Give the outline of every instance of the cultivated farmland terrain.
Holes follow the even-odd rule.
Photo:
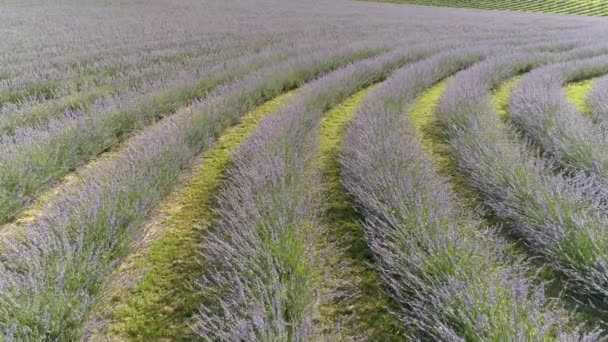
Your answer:
[[[574,14],[578,15],[599,16],[608,16],[608,1],[602,0],[497,0],[402,0],[362,0],[365,1],[378,1],[390,3],[397,3],[412,4],[430,6],[441,6],[459,8],[476,8],[488,10],[500,10],[551,13]]]
[[[608,336],[608,51],[608,20],[596,17],[473,10],[349,1],[238,0],[53,1],[2,1],[0,9],[0,341],[396,341],[419,340],[462,341],[601,341]]]

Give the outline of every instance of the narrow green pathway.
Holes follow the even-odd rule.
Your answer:
[[[116,340],[155,341],[161,340],[172,341],[190,340],[194,337],[187,324],[199,303],[197,289],[194,285],[202,273],[198,260],[200,233],[206,229],[213,220],[213,212],[214,196],[220,186],[226,169],[230,162],[231,153],[252,133],[261,119],[277,110],[294,93],[287,93],[263,104],[244,116],[241,123],[227,130],[210,149],[206,151],[184,186],[161,204],[157,215],[148,226],[147,234],[158,237],[152,243],[134,253],[123,263],[117,274],[118,278],[136,278],[135,283],[132,287],[125,287],[123,279],[110,289],[104,307],[99,308],[99,312],[109,312],[105,318],[112,322],[101,332],[93,335],[93,340],[98,341]]]
[[[438,173],[445,177],[449,180],[452,189],[468,208],[476,208],[479,204],[479,200],[476,195],[468,186],[466,180],[456,169],[456,165],[449,144],[446,143],[443,128],[440,124],[435,114],[435,109],[448,83],[449,78],[428,88],[419,95],[409,109],[406,114],[411,123],[416,135],[420,142],[424,153],[429,156]]]
[[[338,160],[343,140],[343,134],[348,122],[352,119],[359,104],[373,87],[370,87],[355,94],[327,113],[321,122],[319,133],[319,148],[314,164],[322,174],[324,184],[323,213],[327,229],[324,238],[339,249],[327,257],[330,268],[330,279],[325,279],[330,289],[340,294],[330,302],[320,306],[321,325],[327,326],[329,330],[341,327],[336,338],[340,340],[360,339],[368,341],[380,341],[403,340],[403,328],[389,311],[390,301],[388,296],[384,293],[381,279],[372,267],[373,255],[367,246],[363,235],[362,218],[354,208],[350,198],[341,186],[341,172]],[[330,330],[327,334],[333,334]]]
[[[522,76],[515,76],[504,82],[497,88],[493,92],[492,100],[497,113],[502,120],[505,121],[508,119],[508,114],[507,110],[508,104],[508,99],[512,89],[517,83],[521,80]]]
[[[415,101],[409,109],[407,115],[421,143],[424,152],[432,158],[434,163],[440,166],[446,166],[448,162],[446,159],[446,146],[439,140],[434,138],[434,133],[438,122],[434,114],[436,105],[437,105],[441,96],[447,85],[447,79],[434,85],[423,92],[417,97]]]
[[[570,83],[564,86],[564,91],[567,99],[576,106],[578,110],[585,114],[589,114],[590,111],[586,103],[587,94],[591,89],[594,83],[594,79],[590,79],[579,82],[574,83]]]

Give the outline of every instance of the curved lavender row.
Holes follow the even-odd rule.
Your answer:
[[[165,19],[160,13],[151,13],[146,9],[142,13],[155,19],[143,22],[147,29],[143,40],[139,30],[123,30],[119,34],[99,35],[103,30],[107,30],[110,23],[122,27],[126,26],[133,28],[131,19],[121,22],[116,19],[125,17],[124,11],[117,11],[112,18],[93,27],[82,18],[83,14],[73,16],[80,19],[70,24],[86,28],[82,32],[68,32],[58,30],[60,34],[47,36],[48,41],[39,42],[46,48],[26,49],[22,50],[23,45],[10,47],[11,53],[3,53],[1,65],[7,67],[2,71],[9,74],[0,78],[0,90],[5,79],[15,83],[50,81],[62,87],[64,82],[53,82],[55,77],[81,73],[83,69],[88,73],[87,64],[100,64],[103,69],[107,67],[111,68],[125,60],[130,61],[134,59],[161,56],[169,57],[172,52],[182,50],[189,51],[200,46],[215,47],[219,45],[230,46],[235,37],[230,37],[212,24],[212,20],[199,20],[199,25],[187,26],[186,31],[176,23],[165,23],[165,30],[160,30],[150,23]],[[321,35],[322,30],[309,22],[301,26],[291,27],[283,27],[269,35],[267,29],[263,39],[288,39],[292,36],[308,31],[313,38]],[[546,30],[538,30],[543,34],[527,32],[519,33],[510,32],[513,37],[539,37],[556,36],[557,30],[561,36],[586,37],[580,30],[563,30],[553,23],[542,23]],[[247,36],[238,38],[240,43],[258,40],[255,32],[241,32]],[[73,40],[74,36],[80,36],[86,33],[89,39],[93,36],[99,39],[88,42],[83,46],[77,45],[83,40]],[[354,29],[360,32],[367,31],[358,27],[351,28],[331,27],[335,31],[343,32]],[[510,24],[506,23],[495,30],[496,34],[504,34],[508,29]],[[181,15],[192,20],[195,12],[189,11]],[[22,19],[10,18],[17,21],[14,27],[23,26]],[[63,16],[56,16],[50,20],[64,19],[65,12]],[[47,17],[50,13],[37,13],[38,16]],[[20,39],[21,44],[25,42],[30,36]],[[64,34],[68,33],[70,44],[65,39]],[[91,11],[85,11],[84,17],[91,15]],[[8,19],[1,26],[10,26]],[[56,24],[62,27],[66,23],[60,22]],[[229,17],[238,16],[231,12]],[[584,28],[587,33],[592,27]],[[1,44],[7,43],[6,38]],[[37,26],[39,22],[31,24]]]
[[[608,76],[604,76],[597,80],[588,94],[586,102],[590,110],[591,114],[593,120],[600,125],[603,131],[608,131]]]
[[[124,92],[132,91],[143,85],[158,82],[168,82],[173,79],[184,79],[184,81],[194,81],[194,77],[206,75],[211,67],[225,61],[235,66],[235,61],[245,59],[247,53],[254,60],[259,59],[263,52],[276,51],[278,47],[285,48],[284,42],[269,45],[264,42],[257,42],[257,44],[249,47],[261,52],[251,54],[247,48],[240,45],[226,47],[221,50],[208,52],[180,58],[176,61],[163,61],[133,68],[127,72],[122,65],[118,66],[106,80],[94,79],[94,85],[78,84],[78,89],[72,90],[67,96],[42,100],[33,99],[25,101],[21,101],[17,104],[7,104],[0,108],[0,136],[11,134],[18,127],[24,125],[35,125],[47,118],[51,118],[60,114],[62,108],[87,108],[96,100]],[[37,108],[40,112],[40,108],[58,108],[49,113],[36,113]],[[298,41],[306,46],[306,42]]]
[[[193,69],[183,66],[170,78],[147,78],[142,80],[141,85],[129,87],[124,91],[119,90],[105,97],[98,98],[91,106],[98,111],[91,113],[85,113],[94,116],[100,116],[105,114],[99,110],[111,105],[105,104],[115,102],[110,106],[117,108],[128,106],[137,107],[150,106],[150,104],[142,103],[132,104],[137,101],[147,101],[158,107],[153,110],[157,112],[168,112],[185,103],[204,96],[214,82],[227,81],[264,67],[274,65],[297,55],[308,54],[322,50],[337,49],[345,43],[340,40],[328,40],[321,42],[315,41],[309,42],[305,41],[283,42],[260,48],[260,52],[245,54],[243,50],[234,57],[234,52],[229,51],[210,55],[198,61],[198,65]],[[49,131],[48,122],[52,121],[50,125],[64,126],[69,124],[75,115],[83,114],[76,110],[68,110],[62,119],[61,113],[50,113],[46,110],[39,113],[29,111],[22,106],[19,111],[0,115],[0,144],[4,145],[0,149],[14,149],[21,144],[32,144],[38,140],[60,134],[60,131]]]
[[[245,147],[245,151],[235,157],[235,166],[227,187],[222,193],[220,216],[223,220],[218,229],[207,243],[207,248],[204,252],[206,264],[212,271],[203,282],[210,293],[217,295],[203,305],[196,329],[203,337],[211,340],[235,338],[252,339],[252,335],[276,338],[277,330],[284,328],[285,319],[279,315],[284,308],[271,300],[277,296],[271,294],[285,285],[271,285],[263,283],[272,280],[273,269],[262,262],[274,248],[265,248],[258,234],[277,236],[265,231],[264,226],[271,231],[280,228],[268,223],[283,217],[298,222],[308,219],[303,208],[309,206],[306,195],[301,193],[302,189],[291,183],[290,189],[281,188],[271,197],[273,187],[266,188],[262,180],[274,179],[278,171],[274,168],[283,165],[277,162],[277,155],[283,156],[273,149],[280,148],[284,153],[285,147],[304,139],[290,139],[288,143],[268,143],[265,136],[263,142],[258,142],[249,149],[266,151],[256,158],[249,156],[252,151]],[[462,58],[472,61],[480,58],[480,52],[464,52]],[[449,59],[444,56],[435,58],[439,64],[450,64]],[[251,224],[260,220],[265,224],[256,224],[263,232],[252,230]],[[273,200],[281,199],[291,204],[287,209]],[[272,177],[259,175],[259,171],[263,174],[274,172]],[[306,333],[302,327],[303,331],[294,330],[293,334]],[[215,293],[218,288],[228,292]],[[304,245],[310,240],[302,238]],[[287,194],[294,196],[299,200],[294,199]],[[305,327],[309,322],[302,322]],[[293,225],[282,222],[289,227]],[[258,132],[264,132],[262,127]]]
[[[41,101],[37,100],[21,102],[17,105],[7,105],[0,107],[0,136],[12,133],[18,126],[33,125],[38,126],[38,122],[43,122],[61,114],[61,108],[72,108],[87,107],[96,99],[109,92],[111,97],[122,91],[132,91],[142,84],[146,85],[158,81],[166,82],[177,79],[181,80],[185,83],[194,81],[210,74],[210,70],[214,65],[217,70],[219,65],[225,69],[233,68],[242,69],[244,65],[251,64],[250,68],[257,64],[261,65],[264,61],[264,55],[273,55],[277,58],[277,51],[286,56],[292,54],[298,50],[302,53],[308,50],[319,49],[334,44],[343,44],[345,38],[339,37],[325,39],[321,44],[315,37],[305,36],[298,39],[292,37],[275,42],[267,42],[263,39],[245,44],[237,42],[231,45],[206,47],[209,51],[201,54],[187,54],[185,58],[180,54],[178,59],[153,63],[148,67],[139,63],[135,66],[130,63],[109,64],[112,68],[112,74],[107,82],[95,78],[94,88],[79,83],[77,92],[61,98]],[[50,106],[53,110],[40,109],[41,105]],[[93,63],[95,69],[101,68],[98,61]],[[251,54],[251,50],[260,52]]]
[[[198,59],[222,52],[230,52],[234,54],[239,51],[248,51],[241,45],[232,46],[228,45],[222,50],[215,50],[205,49],[195,52],[164,56],[140,56],[115,58],[99,61],[85,61],[83,66],[76,67],[65,70],[53,70],[53,75],[41,74],[19,74],[17,81],[7,78],[0,80],[0,89],[5,88],[0,93],[0,110],[4,111],[8,108],[19,108],[28,103],[44,103],[70,96],[77,92],[91,92],[98,88],[120,87],[121,83],[128,84],[135,81],[142,76],[142,71],[148,73],[161,71],[167,74],[172,71],[177,71],[179,65],[184,66],[188,64],[195,65]],[[257,46],[252,44],[252,48],[263,46],[264,42],[258,42]]]
[[[570,170],[586,172],[598,179],[600,188],[608,192],[608,137],[604,131],[593,122],[590,118],[583,116],[577,108],[567,100],[562,88],[563,84],[598,76],[608,72],[608,56],[600,56],[593,58],[552,65],[535,70],[525,77],[521,81],[512,91],[509,101],[508,109],[512,119],[526,136],[538,144],[547,153],[552,156],[560,163]]]
[[[318,75],[342,65],[353,58],[359,50],[345,53],[346,48],[336,53],[321,53],[313,57],[301,57],[220,88],[204,101],[194,103],[191,110],[184,110],[164,120],[130,142],[129,146],[112,162],[97,169],[85,176],[81,185],[64,195],[36,222],[25,228],[22,237],[7,237],[1,242],[0,267],[0,335],[9,340],[72,340],[78,338],[83,323],[105,279],[120,260],[139,225],[156,202],[169,191],[176,181],[175,175],[195,156],[212,142],[213,138],[237,119],[239,115],[255,105]]]
[[[194,83],[196,75],[208,75],[213,68],[220,69],[216,66],[226,61],[234,67],[245,64],[245,51],[232,51],[229,50],[197,57],[192,66],[170,64],[152,68],[151,70],[139,69],[135,72],[123,77],[116,77],[110,85],[104,84],[97,86],[98,91],[81,90],[75,94],[70,94],[66,98],[76,95],[87,94],[87,100],[77,101],[73,104],[64,98],[41,101],[35,100],[21,102],[17,105],[5,105],[0,111],[0,136],[6,139],[6,136],[14,135],[15,130],[23,128],[34,130],[42,130],[46,128],[44,123],[61,115],[63,111],[61,108],[84,111],[89,105],[95,108],[95,102],[105,101],[129,92],[137,92],[142,88],[150,87],[152,85],[159,89],[161,85],[166,86],[179,80],[185,84],[189,82]],[[261,53],[253,54],[252,62],[261,57]],[[49,110],[57,106],[60,110]],[[148,89],[143,92],[149,92],[156,89]],[[243,64],[236,64],[240,59]],[[172,73],[170,77],[168,72]]]
[[[343,184],[365,214],[365,234],[368,244],[374,253],[377,267],[392,296],[399,305],[398,316],[416,332],[417,336],[449,341],[460,340],[498,340],[508,338],[525,340],[529,335],[541,339],[578,340],[582,338],[576,329],[570,331],[565,327],[570,319],[554,300],[545,297],[543,286],[534,286],[534,280],[526,276],[526,266],[517,266],[505,253],[503,242],[484,230],[477,222],[472,222],[454,202],[454,198],[445,180],[433,173],[431,163],[423,153],[412,129],[402,113],[422,90],[475,61],[464,53],[453,51],[403,68],[386,81],[384,85],[365,100],[347,132],[341,163],[343,167]],[[598,336],[593,332],[584,338],[591,340]],[[479,270],[484,270],[483,276],[479,276]]]
[[[160,114],[174,110],[185,101],[196,96],[202,96],[219,83],[236,77],[271,61],[276,61],[290,55],[290,49],[281,50],[271,49],[256,55],[248,56],[231,61],[207,71],[210,77],[201,82],[185,85],[178,84],[177,88],[155,94],[153,90],[161,87],[170,88],[164,84],[146,86],[129,93],[119,94],[115,100],[111,98],[97,103],[97,107],[92,113],[80,114],[67,113],[64,118],[60,118],[40,127],[18,129],[16,136],[0,138],[1,164],[0,173],[0,222],[7,222],[14,213],[31,199],[32,195],[38,190],[95,155],[119,142],[127,133],[151,123]],[[361,42],[362,57],[376,50],[386,49],[386,44],[380,43],[365,47]],[[327,50],[333,50],[337,47],[332,44],[323,47]],[[180,83],[193,77],[178,77]],[[306,49],[306,45],[293,49]]]
[[[32,134],[18,134],[23,141],[12,144],[5,144],[0,159],[0,223],[6,223],[17,210],[27,203],[36,192],[47,184],[57,179],[94,156],[124,139],[128,133],[153,123],[161,115],[175,109],[184,102],[197,94],[203,96],[222,83],[248,71],[246,67],[238,69],[225,69],[220,68],[220,72],[195,87],[192,96],[190,88],[186,87],[188,91],[187,96],[183,96],[183,90],[170,90],[148,100],[130,101],[130,96],[125,94],[127,102],[126,108],[114,108],[115,103],[109,103],[90,115],[82,115],[52,124],[46,132],[40,132],[39,136]],[[373,48],[354,49],[349,47],[338,50],[336,54],[327,52],[335,49],[317,51],[310,56],[305,55],[293,57],[274,67],[267,67],[255,73],[259,74],[280,68],[285,70],[288,78],[290,71],[286,68],[298,61],[305,60],[327,61],[327,65],[335,65],[347,62],[379,52]],[[145,88],[138,92],[146,92]]]
[[[429,52],[406,49],[356,63],[324,77],[302,89],[300,96],[278,113],[262,121],[256,131],[234,155],[226,184],[218,196],[218,223],[205,239],[202,262],[209,270],[201,282],[206,295],[192,326],[203,340],[284,340],[303,341],[311,339],[316,332],[312,324],[318,299],[319,273],[319,235],[314,198],[319,187],[318,174],[305,171],[307,162],[314,152],[313,134],[324,112],[339,103],[351,94],[384,78],[395,68],[409,61],[423,57]]]
[[[569,282],[568,287],[574,294],[582,296],[591,306],[602,306],[608,304],[608,275],[605,270],[608,263],[608,240],[604,230],[608,223],[608,217],[601,211],[598,203],[591,202],[586,195],[589,185],[589,178],[572,178],[553,174],[553,170],[533,155],[511,135],[496,114],[490,99],[490,89],[501,81],[530,67],[530,60],[523,55],[489,60],[458,75],[447,87],[438,105],[438,114],[444,125],[459,171],[465,175],[470,183],[484,198],[484,203],[520,237],[532,253],[542,256],[544,261],[555,270],[562,273]]]
[[[137,51],[127,55],[116,55],[105,53],[99,57],[75,61],[73,60],[58,66],[54,64],[49,70],[40,70],[38,65],[35,70],[18,71],[12,68],[4,69],[4,72],[16,75],[12,77],[6,77],[0,80],[0,108],[11,106],[20,106],[22,102],[32,100],[43,102],[70,95],[78,91],[87,91],[95,87],[104,86],[110,86],[120,80],[135,77],[144,69],[170,71],[169,66],[182,64],[195,63],[198,58],[222,52],[254,51],[272,43],[261,39],[253,39],[249,42],[235,41],[223,41],[219,38],[214,37],[206,41],[195,44],[180,44],[169,49]]]

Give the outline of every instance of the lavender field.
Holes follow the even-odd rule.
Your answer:
[[[608,20],[596,17],[432,7],[340,0],[182,0],[52,0],[0,1],[0,341],[603,341],[608,337]]]

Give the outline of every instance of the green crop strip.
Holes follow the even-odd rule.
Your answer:
[[[586,98],[588,93],[591,89],[593,85],[594,80],[590,79],[579,82],[573,83],[568,84],[564,86],[564,90],[566,97],[571,103],[575,105],[577,109],[586,114],[590,111],[586,103]]]
[[[352,202],[340,184],[341,172],[338,160],[341,149],[345,127],[355,114],[355,109],[372,87],[356,93],[328,112],[321,122],[319,134],[319,148],[315,163],[322,175],[324,186],[324,200],[323,211],[328,231],[326,235],[331,242],[345,247],[343,252],[332,255],[329,264],[335,268],[330,283],[339,283],[345,280],[351,285],[341,289],[349,292],[347,298],[341,298],[320,308],[321,324],[330,326],[340,324],[342,337],[346,339],[355,336],[364,336],[366,340],[386,341],[403,339],[402,328],[389,311],[390,299],[382,290],[382,282],[372,266],[373,256],[366,244],[361,223],[363,219],[354,208]]]
[[[160,208],[168,215],[157,223],[164,232],[164,236],[152,244],[150,248],[132,255],[126,263],[129,272],[146,270],[143,276],[134,287],[124,292],[119,289],[115,290],[108,305],[114,308],[108,332],[111,336],[121,336],[144,341],[170,337],[176,340],[188,340],[194,337],[186,324],[199,305],[197,289],[192,287],[202,273],[198,260],[198,253],[201,231],[205,230],[213,220],[214,216],[211,209],[214,203],[214,196],[221,184],[226,169],[229,164],[232,151],[243,142],[254,129],[262,118],[273,112],[293,94],[288,93],[263,104],[245,116],[240,124],[230,129],[220,137],[215,145],[203,154],[200,166],[194,173],[193,177],[171,202]]]
[[[583,15],[594,16],[607,16],[603,2],[595,0],[586,0],[582,1],[572,0],[549,0],[539,1],[529,0],[525,1],[509,0],[496,1],[480,0],[379,0],[361,0],[363,1],[382,2],[400,4],[408,4],[432,6],[460,8],[475,8],[489,10],[500,10],[521,11],[547,13]]]

